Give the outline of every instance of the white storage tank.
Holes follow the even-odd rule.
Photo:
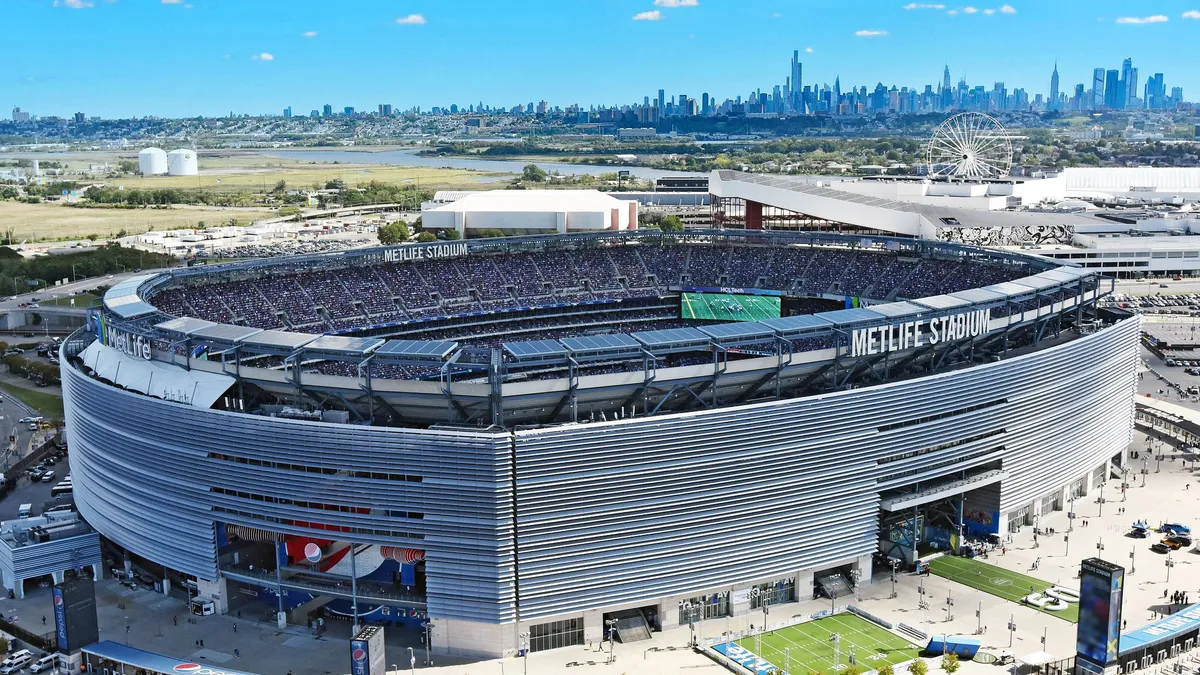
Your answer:
[[[139,168],[141,173],[146,176],[155,175],[160,175],[168,173],[168,156],[166,152],[159,148],[151,147],[143,150],[139,153]]]
[[[178,149],[167,153],[168,165],[168,174],[172,176],[193,176],[198,174],[198,161],[195,151],[188,149]]]

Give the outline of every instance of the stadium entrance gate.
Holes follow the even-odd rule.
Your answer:
[[[912,568],[920,556],[933,552],[957,550],[966,537],[984,538],[996,533],[996,518],[998,514],[999,492],[997,488],[999,472],[993,477],[983,476],[985,484],[978,488],[978,480],[972,480],[970,490],[954,492],[954,483],[946,484],[928,490],[902,493],[885,493],[881,500],[879,550],[885,557],[900,560],[906,568]]]

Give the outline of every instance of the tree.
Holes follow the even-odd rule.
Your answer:
[[[118,164],[118,172],[125,174],[134,174],[139,172],[139,166],[137,161],[129,160],[121,160]]]
[[[444,231],[444,238],[451,241],[456,240],[460,240],[461,236],[457,230],[450,229]]]
[[[522,176],[525,181],[534,182],[542,182],[547,178],[547,173],[536,165],[534,164],[529,164],[524,166]]]
[[[877,670],[877,675],[895,675],[893,666],[890,664],[886,664]]]
[[[957,654],[951,652],[946,654],[943,658],[941,668],[947,673],[952,674],[958,670],[960,666],[960,663]]]
[[[506,236],[502,230],[495,228],[486,228],[479,231],[478,236],[485,238],[493,238]]]
[[[404,243],[408,241],[411,235],[410,231],[406,223],[402,221],[399,221],[385,225],[380,226],[377,232],[380,243],[384,245],[394,245]]]
[[[417,236],[416,241],[423,243],[433,242],[437,241],[436,235],[431,232],[427,231],[421,231]]]
[[[910,675],[926,675],[928,671],[927,665],[923,659],[917,658],[910,664],[909,669]]]
[[[682,232],[684,228],[682,220],[677,216],[672,215],[663,218],[659,225],[660,229],[664,232]]]

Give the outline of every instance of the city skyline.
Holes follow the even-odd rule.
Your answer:
[[[1153,73],[1166,72],[1167,86],[1196,91],[1200,75],[1164,66],[1200,56],[1191,34],[1200,27],[1200,12],[1169,3],[1090,2],[1086,15],[1066,2],[971,5],[878,1],[868,17],[825,6],[802,7],[777,1],[659,0],[584,1],[530,11],[511,11],[472,1],[446,7],[406,2],[403,11],[388,3],[366,0],[341,14],[307,1],[289,3],[287,14],[277,14],[280,3],[266,2],[247,7],[197,0],[24,0],[10,8],[17,22],[53,23],[60,42],[51,51],[25,33],[12,37],[19,68],[0,76],[0,110],[19,106],[36,114],[68,117],[81,110],[103,118],[219,116],[229,113],[278,114],[289,105],[299,115],[328,102],[372,111],[382,101],[400,110],[483,103],[507,108],[545,100],[553,107],[635,104],[658,91],[710,93],[721,101],[781,83],[779,56],[799,49],[803,81],[814,85],[873,86],[921,88],[938,83],[944,64],[951,64],[951,78],[989,87],[998,81],[1031,94],[1049,94],[1051,70],[1057,60],[1063,94],[1073,96],[1076,83],[1092,90],[1093,70],[1102,63],[1106,72],[1128,55],[1143,66],[1141,84]],[[582,52],[577,27],[583,20],[606,48]],[[99,31],[113,38],[96,47],[88,39]]]

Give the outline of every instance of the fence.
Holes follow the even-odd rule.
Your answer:
[[[57,648],[56,646],[53,632],[39,635],[0,616],[0,629],[19,639],[44,651],[53,651]],[[10,649],[17,649],[15,645],[10,647]]]

